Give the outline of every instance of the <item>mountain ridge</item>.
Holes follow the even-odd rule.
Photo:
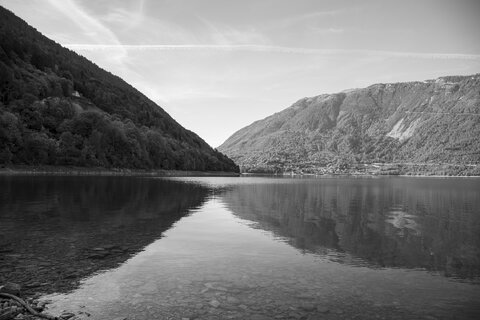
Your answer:
[[[0,164],[55,165],[69,165],[91,167],[209,171],[238,171],[238,167],[228,157],[213,149],[195,133],[184,128],[159,106],[119,77],[101,68],[94,63],[46,37],[8,10],[0,6]]]
[[[362,171],[361,164],[382,163],[406,164],[401,168],[394,168],[396,173],[412,173],[411,168],[404,168],[408,163],[427,165],[430,169],[421,167],[420,171],[433,171],[437,174],[472,174],[472,170],[476,172],[480,159],[480,143],[478,137],[480,133],[480,74],[465,76],[446,76],[431,80],[407,82],[373,84],[365,88],[350,89],[337,93],[302,98],[289,107],[240,129],[225,141],[218,149],[236,161],[245,172],[269,172],[326,173]],[[447,163],[465,168],[444,168]]]

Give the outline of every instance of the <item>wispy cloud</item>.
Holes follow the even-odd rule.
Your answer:
[[[113,50],[111,58],[120,64],[127,54],[125,49],[114,33],[97,19],[90,15],[80,6],[74,0],[48,0],[49,4],[66,16],[69,20],[74,22],[92,42],[97,43],[113,45]]]
[[[344,10],[333,10],[319,11],[298,15],[292,18],[291,21],[300,21],[310,19],[315,19],[328,16],[332,16],[330,17],[336,16],[346,11],[346,9],[342,9]]]
[[[145,0],[135,1],[133,8],[126,8],[118,6],[109,10],[109,12],[101,18],[101,20],[108,23],[112,23],[120,27],[124,30],[128,30],[140,25],[145,19],[144,8]]]
[[[320,18],[331,17],[335,17],[345,11],[343,10],[326,10],[324,11],[319,11],[301,14],[293,16],[283,20],[284,27],[285,26],[290,25],[308,20],[315,20]]]
[[[276,20],[266,25],[267,29],[284,29],[289,28],[296,25],[300,25],[311,24],[312,22],[316,22],[320,19],[331,19],[335,18],[339,15],[347,11],[343,9],[341,10],[330,10],[318,11],[300,14],[289,16],[284,18],[280,20]]]
[[[206,28],[206,33],[209,37],[213,44],[218,45],[234,45],[254,43],[261,44],[265,44],[269,42],[264,35],[259,33],[253,28],[235,28],[231,26],[223,24],[213,23],[201,17],[197,17],[203,24]]]
[[[63,45],[73,50],[86,51],[109,50],[121,48],[125,50],[155,50],[162,51],[185,50],[201,50],[224,51],[239,51],[262,52],[319,55],[339,55],[372,56],[398,58],[433,59],[479,60],[480,60],[480,55],[468,54],[444,53],[428,53],[406,52],[372,50],[326,49],[287,47],[281,46],[274,46],[250,44],[229,44],[221,45],[199,44],[167,45],[162,44],[154,45],[121,45],[99,44],[65,44]]]
[[[344,32],[344,29],[340,28],[312,28],[310,29],[319,34],[339,34]]]

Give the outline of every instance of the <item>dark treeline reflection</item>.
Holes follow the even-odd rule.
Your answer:
[[[295,247],[310,252],[321,254],[340,262],[378,267],[426,268],[433,271],[440,271],[447,276],[463,278],[477,278],[480,274],[480,201],[479,195],[480,183],[476,180],[391,178],[387,179],[337,179],[291,180],[280,179],[271,183],[237,185],[222,196],[228,208],[241,218],[254,221],[259,228],[271,231]]]
[[[188,213],[190,209],[201,206],[209,194],[209,190],[203,186],[159,179],[116,177],[0,177],[0,283],[7,281],[21,283],[27,292],[43,292],[62,291],[73,287],[78,280],[97,271],[114,267],[158,238],[177,221]]]

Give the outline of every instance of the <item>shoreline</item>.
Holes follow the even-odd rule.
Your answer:
[[[263,173],[254,173],[244,172],[239,175],[247,177],[247,176],[286,177],[311,178],[334,177],[367,177],[371,178],[386,177],[396,177],[429,178],[480,178],[480,175],[438,175],[430,174],[432,175],[420,174],[394,174],[396,175],[388,174],[383,174],[361,173],[346,173],[324,174],[285,174]]]
[[[226,177],[239,177],[241,173],[217,171],[194,171],[166,170],[160,169],[156,170],[142,169],[112,168],[86,167],[54,166],[37,166],[17,165],[15,166],[7,166],[0,168],[0,176],[29,175],[53,175],[60,176],[64,175],[73,176],[126,176],[149,177],[193,177],[197,176]]]
[[[0,167],[0,176],[17,176],[26,175],[30,176],[41,175],[64,176],[120,176],[143,177],[232,177],[261,176],[284,177],[312,178],[331,177],[394,177],[440,178],[480,178],[480,175],[446,175],[424,174],[387,174],[352,172],[323,174],[301,173],[258,173],[242,172],[242,173],[218,171],[196,171],[166,170],[160,169],[156,170],[144,169],[112,168],[90,167],[56,166],[39,166],[17,165]]]
[[[302,164],[283,166],[285,167],[270,167],[266,166],[260,167],[241,166],[242,175],[243,173],[251,174],[255,173],[262,174],[272,174],[282,176],[350,176],[354,177],[367,176],[393,176],[416,177],[480,177],[480,163],[460,163],[456,164],[450,163],[409,163],[392,162],[388,163],[357,163],[347,166],[339,167],[331,164],[324,166],[307,166]]]

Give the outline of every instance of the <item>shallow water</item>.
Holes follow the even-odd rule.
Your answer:
[[[52,301],[49,307],[51,314],[67,309],[90,319],[114,319],[121,316],[130,319],[344,319],[412,319],[472,319],[480,317],[480,179],[399,178],[330,178],[308,179],[271,178],[180,178],[166,179],[146,178],[0,177],[0,239],[9,250],[0,261],[0,267],[31,285],[32,277],[48,277],[52,269],[45,260],[56,266],[56,286],[32,286],[32,290],[49,293],[44,298]]]

